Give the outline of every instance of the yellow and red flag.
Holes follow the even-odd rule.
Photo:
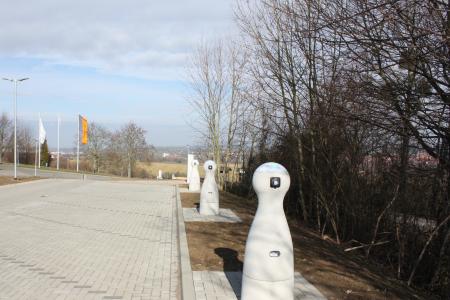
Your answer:
[[[87,144],[88,142],[88,120],[84,117],[80,115],[81,132],[81,143],[83,144]]]

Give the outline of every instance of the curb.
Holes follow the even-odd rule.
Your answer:
[[[178,241],[179,250],[180,268],[181,290],[181,300],[196,300],[195,292],[194,288],[192,271],[190,261],[189,251],[188,246],[185,225],[178,184],[177,186],[176,184],[175,189],[177,205]]]

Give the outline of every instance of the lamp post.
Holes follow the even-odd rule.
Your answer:
[[[28,78],[15,79],[3,78],[3,80],[9,81],[14,83],[15,92],[14,103],[14,179],[17,179],[17,88],[18,82],[24,81],[30,79]]]

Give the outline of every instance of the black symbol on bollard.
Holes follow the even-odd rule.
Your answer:
[[[279,188],[281,184],[281,180],[280,177],[271,177],[270,180],[270,187],[275,189]]]

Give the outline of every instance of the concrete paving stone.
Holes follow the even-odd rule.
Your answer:
[[[196,296],[196,300],[236,300],[240,299],[242,276],[241,272],[202,271],[201,271],[193,271],[194,287],[199,287],[195,289]],[[296,300],[325,300],[326,298],[311,284],[299,273],[296,271],[294,279],[294,292]]]
[[[148,289],[171,299],[177,299],[179,266],[177,240],[176,202],[174,187],[167,185],[158,185],[134,181],[91,181],[50,179],[27,184],[0,187],[0,299],[54,299],[58,298],[69,299],[122,299],[141,298],[144,293],[144,281],[150,283]]]
[[[200,214],[197,208],[183,208],[183,213],[185,222],[218,222],[235,223],[239,223],[243,221],[230,209],[219,209],[219,215],[211,216],[205,216]]]

